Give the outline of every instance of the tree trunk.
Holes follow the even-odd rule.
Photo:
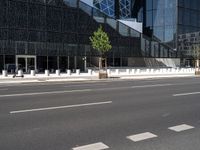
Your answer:
[[[102,57],[100,57],[99,60],[99,73],[102,68]]]
[[[107,74],[107,58],[105,58],[105,68]]]
[[[199,68],[199,59],[197,59],[197,62],[196,67]]]

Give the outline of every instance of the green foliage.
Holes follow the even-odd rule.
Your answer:
[[[105,53],[109,51],[112,47],[110,43],[109,37],[108,37],[107,33],[103,31],[102,26],[100,26],[97,31],[96,31],[92,34],[94,35],[89,38],[91,42],[92,47],[100,52],[101,55],[105,55]]]

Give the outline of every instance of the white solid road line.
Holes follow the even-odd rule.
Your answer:
[[[151,85],[147,85],[135,86],[130,87],[133,88],[142,88],[155,87],[159,87],[170,86],[174,84],[152,84],[154,85],[149,84]]]
[[[186,124],[184,124],[180,125],[167,128],[176,132],[179,132],[191,129],[195,128],[194,127]]]
[[[40,108],[34,109],[30,109],[15,111],[11,111],[10,114],[22,113],[31,112],[43,111],[48,110],[62,109],[67,108],[81,107],[88,106],[100,105],[109,104],[113,102],[111,101],[107,101],[103,102],[90,103],[82,104],[70,105],[62,106],[52,107]]]
[[[126,138],[132,141],[137,142],[149,139],[158,137],[158,136],[149,132],[144,132],[146,133],[137,134],[129,136]]]
[[[43,92],[29,93],[15,94],[1,95],[0,94],[0,98],[3,97],[10,97],[25,96],[29,96],[38,95],[53,94],[58,94],[67,93],[82,92],[89,92],[93,90],[91,89],[85,89],[81,90],[73,90],[65,91],[67,90],[63,91],[55,91]]]
[[[102,150],[110,148],[109,147],[103,143],[101,142],[97,143],[81,146],[79,147],[71,148],[74,150]]]
[[[192,92],[190,93],[183,93],[177,94],[173,94],[174,97],[183,96],[196,95],[200,94],[200,92]]]

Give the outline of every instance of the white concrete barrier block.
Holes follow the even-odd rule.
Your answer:
[[[132,75],[136,73],[136,69],[131,69],[131,73]]]
[[[92,69],[88,69],[88,75],[92,75]]]
[[[161,70],[157,69],[155,71],[156,74],[160,73],[160,71]]]
[[[184,73],[184,69],[182,67],[179,72],[182,73]]]
[[[171,71],[171,73],[175,73],[176,72],[175,68],[172,68]]]
[[[141,72],[140,68],[139,70],[138,68],[136,71],[136,74],[140,74]]]
[[[116,74],[119,75],[119,69],[116,69]]]
[[[130,69],[126,69],[126,75],[129,75],[130,73]]]
[[[49,70],[45,70],[45,76],[49,76]]]
[[[107,74],[110,75],[111,75],[111,69],[107,69]]]
[[[171,68],[168,68],[167,71],[168,74],[171,73]]]
[[[154,69],[150,69],[150,73],[153,74],[154,74]]]
[[[23,76],[23,71],[22,70],[18,70],[18,76]]]
[[[71,70],[68,69],[67,71],[67,75],[69,75],[70,77],[71,73]]]
[[[35,70],[31,70],[30,72],[31,76],[35,76]]]
[[[95,75],[97,75],[99,72],[100,71],[96,72],[93,70],[92,69],[92,74]]]
[[[151,73],[150,72],[150,69],[146,69],[145,72],[147,74]]]
[[[3,77],[7,77],[8,73],[7,75],[7,70],[2,70],[2,75]]]
[[[58,70],[60,69],[56,70],[56,75],[59,76],[60,76],[60,70]]]
[[[165,74],[167,73],[167,69],[165,67],[163,70],[164,75]]]
[[[76,75],[80,75],[80,69],[76,69]]]

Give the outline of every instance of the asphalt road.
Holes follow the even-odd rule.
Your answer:
[[[172,79],[140,80],[119,80],[97,81],[69,83],[70,82],[56,83],[37,83],[9,85],[1,84],[0,87],[0,150],[95,150],[107,149],[112,150],[200,150],[200,78],[174,78]]]

